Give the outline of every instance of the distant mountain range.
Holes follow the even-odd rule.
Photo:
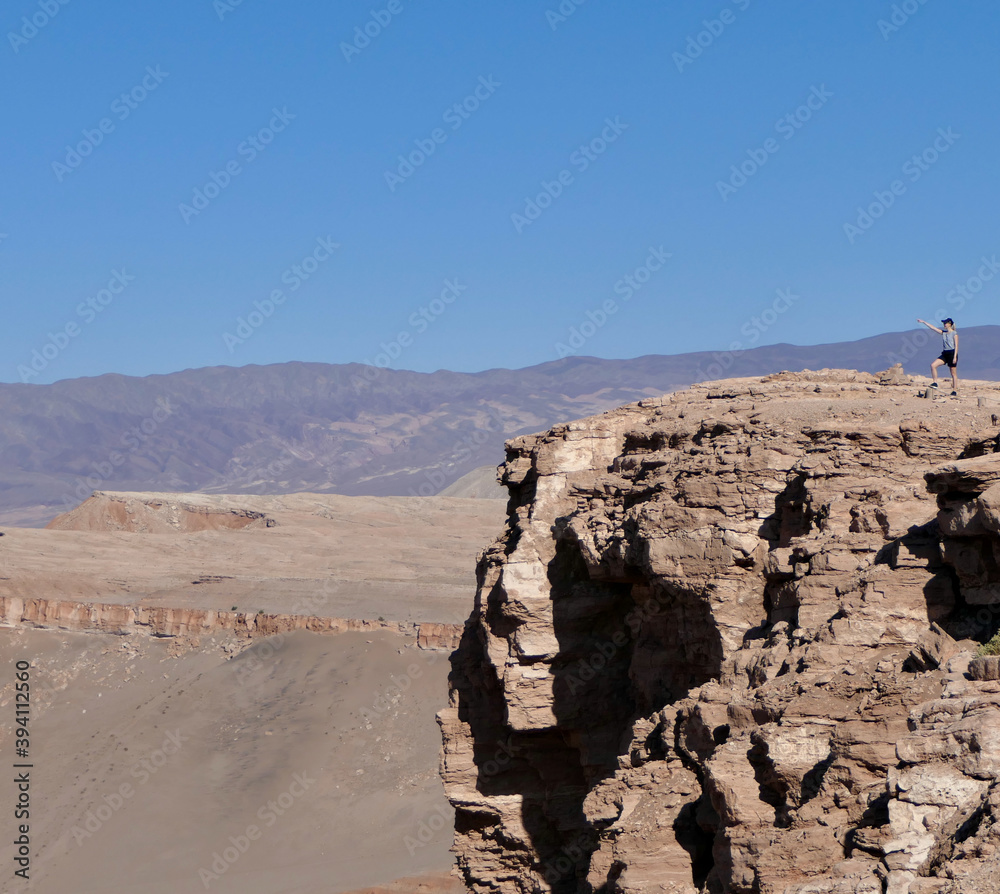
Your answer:
[[[267,366],[214,367],[139,378],[112,374],[42,385],[0,384],[0,523],[37,525],[78,504],[94,490],[197,491],[220,493],[283,493],[303,491],[380,495],[434,495],[477,467],[499,463],[504,439],[709,379],[824,367],[879,371],[900,360],[908,373],[924,374],[939,349],[938,335],[924,330],[881,335],[852,342],[801,347],[788,345],[613,360],[575,356],[519,370],[494,369],[478,373],[392,371],[362,366],[294,362]],[[965,377],[1000,380],[1000,325],[961,329],[960,372]]]

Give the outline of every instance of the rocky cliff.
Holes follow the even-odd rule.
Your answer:
[[[247,639],[285,634],[295,630],[307,630],[314,633],[335,634],[358,631],[392,631],[415,637],[420,649],[454,649],[460,642],[461,629],[456,625],[427,622],[421,623],[363,619],[348,619],[300,615],[143,606],[0,596],[0,627],[20,627],[129,635],[136,634],[160,637],[196,637],[222,634]]]
[[[653,894],[850,894],[951,894],[1000,890],[1000,687],[995,660],[974,658],[974,650],[1000,627],[1000,460],[997,437],[1000,389],[992,383],[967,383],[960,398],[927,399],[899,369],[879,375],[829,370],[712,383],[509,442],[502,477],[510,492],[506,533],[480,559],[477,600],[452,664],[450,707],[439,716],[444,738],[442,773],[456,816],[456,855],[467,886],[478,894]]]

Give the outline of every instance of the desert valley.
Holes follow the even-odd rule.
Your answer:
[[[432,719],[447,703],[448,658],[475,590],[475,556],[503,527],[503,502],[496,499],[373,497],[298,494],[281,497],[100,493],[41,530],[5,528],[0,543],[0,660],[10,673],[1,697],[4,749],[13,749],[14,664],[31,661],[31,840],[38,843],[31,867],[31,891],[47,892],[344,891],[418,876],[409,890],[458,891],[449,873],[453,819],[438,776],[439,733]],[[250,826],[259,826],[261,838],[236,851]],[[5,846],[0,861],[11,866],[15,848]]]
[[[1000,833],[1000,660],[977,656],[1000,625],[996,549],[1000,548],[1000,385],[968,381],[960,398],[936,394],[897,367],[878,373],[825,370],[706,383],[510,440],[500,475],[507,501],[478,469],[446,489],[466,496],[269,495],[98,491],[42,528],[0,528],[0,657],[9,672],[0,696],[3,753],[14,753],[15,668],[31,665],[31,888],[40,892],[239,892],[321,894],[530,894],[534,892],[626,894],[957,894],[992,891]],[[12,865],[17,845],[6,845],[0,860]]]
[[[2,6],[6,117],[0,239],[0,894],[1000,894],[1000,332],[996,230],[1000,4],[911,0],[471,3],[15,0]]]

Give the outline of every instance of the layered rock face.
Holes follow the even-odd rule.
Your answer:
[[[418,648],[425,649],[452,650],[460,643],[461,628],[457,625],[436,623],[388,622],[383,620],[347,619],[301,615],[214,611],[201,609],[136,606],[0,596],[0,627],[21,627],[130,635],[135,634],[163,637],[194,637],[227,634],[246,639],[284,634],[297,630],[335,634],[348,632],[386,630],[416,637]]]
[[[714,383],[511,441],[502,476],[511,494],[507,532],[480,560],[477,601],[453,660],[450,707],[439,716],[444,738],[442,773],[456,816],[456,855],[467,886],[480,894],[652,894],[852,894],[951,894],[1000,890],[1000,684],[973,653],[1000,625],[1000,461],[995,420],[1000,392],[993,383],[967,383],[961,398],[929,400],[898,370],[879,375],[829,370]]]

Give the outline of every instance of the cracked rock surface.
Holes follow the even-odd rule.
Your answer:
[[[467,887],[478,894],[855,894],[951,894],[1000,891],[1000,661],[974,658],[974,650],[1000,628],[1000,455],[993,416],[1000,404],[1000,385],[965,382],[961,397],[929,399],[899,369],[876,375],[834,369],[710,383],[509,442],[502,477],[510,492],[506,533],[480,558],[476,602],[452,662],[450,707],[439,716],[444,738],[442,773],[456,816],[455,853]]]

